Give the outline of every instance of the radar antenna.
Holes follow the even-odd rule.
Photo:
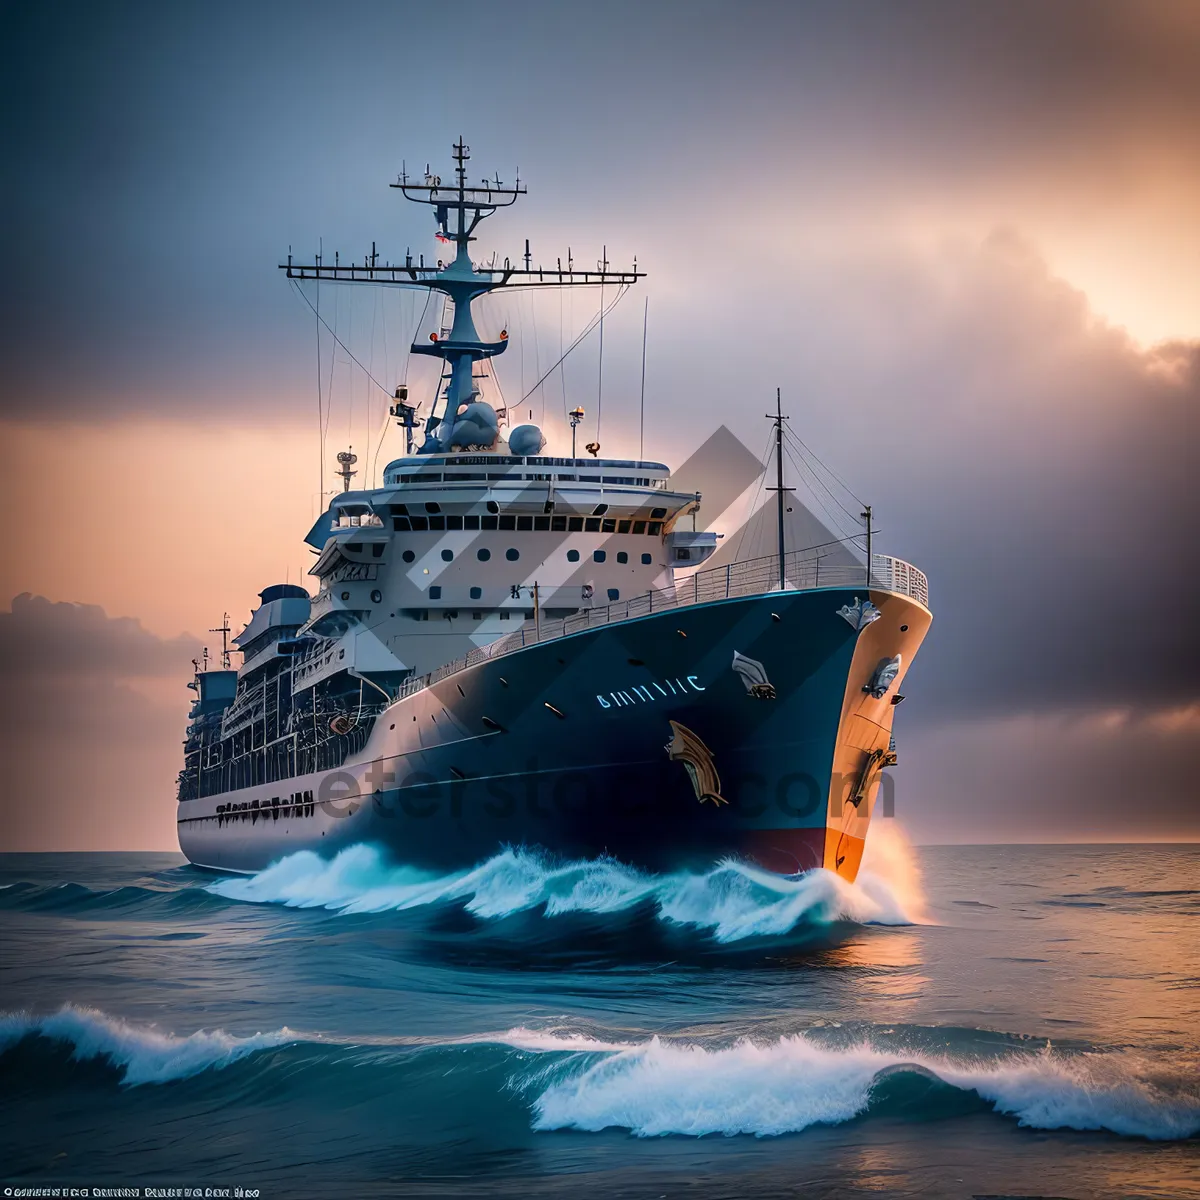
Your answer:
[[[576,458],[576,448],[577,428],[585,416],[585,411],[582,406],[578,406],[569,413],[569,417],[572,434],[572,459]]]
[[[350,489],[350,480],[358,472],[352,469],[354,464],[358,461],[358,456],[352,452],[352,446],[345,451],[340,452],[336,455],[339,468],[336,473],[343,479],[343,491],[347,493]]]
[[[560,258],[555,267],[534,266],[528,240],[521,268],[506,257],[501,267],[494,261],[476,267],[468,251],[479,223],[527,193],[517,173],[511,186],[504,186],[498,175],[474,185],[467,183],[467,166],[471,151],[461,136],[453,146],[454,182],[446,187],[427,164],[422,183],[403,169],[393,186],[408,200],[432,207],[439,242],[456,246],[454,259],[427,266],[422,254],[415,263],[409,251],[402,264],[380,263],[374,244],[362,263],[341,264],[338,254],[330,265],[319,254],[313,263],[297,264],[290,253],[282,266],[289,279],[419,287],[442,292],[449,300],[446,313],[451,325],[426,343],[414,343],[411,352],[441,358],[448,369],[446,386],[424,421],[425,438],[417,453],[435,453],[449,450],[455,415],[475,398],[475,363],[502,353],[508,347],[505,333],[497,341],[485,341],[475,327],[471,306],[477,298],[503,287],[631,286],[645,276],[634,261],[630,269],[613,269],[605,250],[595,270],[577,270],[569,247],[565,270]],[[393,412],[403,426],[410,419]]]
[[[223,615],[223,623],[220,627],[210,628],[210,632],[221,633],[222,637],[221,663],[223,671],[231,669],[230,653],[228,643],[228,639],[231,629],[229,622],[229,615],[226,611]]]

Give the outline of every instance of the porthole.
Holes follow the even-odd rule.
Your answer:
[[[441,512],[440,504],[433,502],[425,502],[424,507],[427,513],[434,514]]]
[[[470,598],[477,600],[482,598],[482,591],[480,587],[470,587]]]
[[[652,558],[651,554],[647,553],[643,553],[641,556],[641,561],[643,565],[650,565],[652,562]]]
[[[441,557],[443,561],[448,562],[452,561],[454,556],[452,550],[448,548],[441,550]]]
[[[909,628],[908,624],[904,624],[900,626],[900,632],[907,632]]]
[[[371,601],[377,604],[382,602],[382,593],[380,590],[376,589],[371,592]]]
[[[517,561],[519,558],[519,551],[515,548],[509,548],[506,552],[506,559],[509,561]]]
[[[580,558],[580,553],[577,549],[572,549],[567,552],[567,558],[569,562],[578,562]]]
[[[415,559],[415,553],[411,550],[405,550],[402,555],[403,562],[412,563]]]
[[[618,551],[616,557],[618,564],[624,564],[628,563],[628,553],[624,551]]]
[[[477,559],[482,562],[490,561],[491,554],[489,548],[480,548],[477,552]]]
[[[343,591],[340,595],[342,601],[349,601],[350,597],[350,591]]]
[[[598,549],[593,552],[593,560],[598,563],[602,563],[606,561],[606,551]]]
[[[613,588],[609,588],[607,591],[607,595],[610,602],[619,600],[620,596],[619,589]]]

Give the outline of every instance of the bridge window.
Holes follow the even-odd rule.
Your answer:
[[[585,519],[584,526],[585,530],[589,532],[599,532],[600,530],[601,522],[599,518],[591,517]]]
[[[480,517],[477,515],[466,515],[463,519],[463,528],[466,530],[480,530]]]
[[[520,516],[517,520],[517,529],[524,531],[531,531],[533,527],[532,518],[531,516]]]
[[[551,530],[554,531],[562,532],[567,530],[567,517],[555,515],[551,519]]]
[[[493,515],[486,515],[481,517],[480,521],[481,529],[485,531],[495,531],[498,527],[498,517]]]
[[[661,532],[661,522],[651,522],[647,529],[647,533],[652,536],[659,536]]]
[[[633,521],[632,533],[636,535],[641,535],[645,533],[646,522],[642,521]]]
[[[575,532],[583,531],[583,518],[579,517],[570,517],[568,521],[568,531]]]
[[[433,502],[425,502],[424,507],[426,512],[432,514],[436,514],[441,512],[440,504]]]
[[[463,517],[460,515],[450,515],[446,517],[447,523],[447,529],[452,530],[459,530],[463,529]]]
[[[512,515],[501,515],[499,518],[499,530],[514,530],[516,526],[516,518]]]
[[[661,519],[666,517],[666,508],[656,508],[651,511],[651,519]]]
[[[538,516],[534,518],[534,529],[540,531],[549,531],[551,518],[548,516]]]
[[[608,504],[602,503],[595,506],[593,510],[593,516],[602,516],[608,511]]]

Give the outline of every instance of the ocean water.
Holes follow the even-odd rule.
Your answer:
[[[873,829],[866,870],[853,887],[821,871],[786,880],[729,863],[700,876],[646,876],[615,862],[555,863],[528,851],[507,851],[471,870],[437,878],[385,863],[371,847],[356,847],[331,863],[300,854],[252,878],[215,878],[170,855],[0,855],[0,1172],[7,1186],[256,1188],[262,1197],[487,1196],[931,1196],[1200,1197],[1200,846],[908,848],[890,821]]]

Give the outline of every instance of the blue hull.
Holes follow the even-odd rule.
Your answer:
[[[730,854],[747,858],[786,874],[824,864],[854,877],[878,778],[866,757],[890,740],[895,684],[887,697],[873,698],[863,690],[881,661],[900,653],[906,669],[930,622],[928,611],[904,595],[871,592],[881,617],[860,632],[839,611],[865,597],[861,589],[834,588],[784,592],[683,607],[541,643],[461,671],[393,704],[379,717],[364,750],[338,770],[180,804],[180,845],[193,861],[226,870],[256,870],[295,850],[314,849],[326,856],[356,842],[378,843],[398,862],[441,871],[475,864],[505,845],[537,846],[572,859],[607,854],[650,871],[704,867]],[[766,683],[753,687],[746,670],[734,670],[735,655],[760,667]]]

